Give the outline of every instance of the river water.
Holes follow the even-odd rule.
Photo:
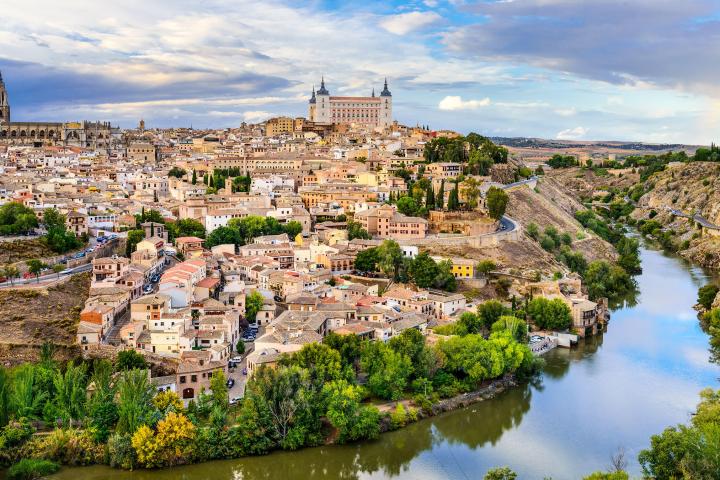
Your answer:
[[[698,392],[705,387],[718,387],[719,367],[708,362],[708,339],[700,329],[692,306],[696,300],[697,288],[708,281],[708,275],[700,269],[654,250],[642,248],[643,274],[638,277],[639,294],[614,311],[607,333],[570,350],[558,349],[546,355],[547,365],[542,379],[535,384],[513,389],[492,400],[414,424],[398,431],[382,435],[378,440],[346,446],[334,446],[276,453],[267,456],[215,462],[150,472],[124,472],[102,467],[64,469],[55,478],[68,480],[133,479],[151,480],[274,479],[478,479],[491,467],[507,465],[519,473],[519,479],[579,479],[583,474],[610,468],[610,456],[620,448],[625,449],[629,472],[636,475],[641,472],[636,460],[639,451],[648,445],[650,436],[673,424],[687,421],[698,400]]]

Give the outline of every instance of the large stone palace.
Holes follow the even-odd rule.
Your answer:
[[[121,133],[119,127],[114,127],[108,122],[91,122],[87,121],[62,123],[56,122],[12,122],[8,93],[0,71],[0,141],[16,144],[55,144],[91,148],[110,148],[113,144],[121,142]]]
[[[385,80],[384,87],[379,96],[375,95],[374,88],[371,96],[361,97],[331,96],[325,85],[323,77],[320,88],[316,91],[314,87],[309,102],[309,120],[318,124],[353,124],[371,127],[389,127],[392,123],[392,95],[388,88],[387,79]]]

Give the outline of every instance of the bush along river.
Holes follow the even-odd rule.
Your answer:
[[[624,448],[631,476],[641,475],[636,455],[649,445],[651,435],[662,432],[667,426],[687,422],[699,401],[698,392],[708,386],[716,388],[720,367],[709,362],[708,337],[702,331],[693,308],[698,288],[709,281],[709,274],[680,260],[644,246],[641,250],[643,273],[637,277],[639,293],[614,310],[607,333],[591,339],[570,350],[556,349],[545,355],[547,364],[539,381],[513,388],[487,401],[421,421],[368,442],[273,453],[266,456],[205,463],[155,471],[122,471],[103,466],[64,469],[52,478],[72,480],[118,479],[166,480],[245,479],[472,479],[481,478],[489,468],[508,465],[523,479],[576,479],[597,470],[607,470],[611,465],[611,455]]]

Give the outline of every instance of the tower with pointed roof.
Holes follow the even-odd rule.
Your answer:
[[[0,124],[4,124],[7,126],[10,122],[10,108],[8,96],[7,92],[2,76],[2,72],[0,72]]]
[[[379,96],[376,96],[374,87],[370,96],[331,96],[329,91],[326,87],[323,76],[318,90],[313,89],[309,103],[309,113],[308,117],[310,121],[321,124],[333,125],[344,124],[370,128],[383,127],[389,127],[392,123],[392,95],[388,88],[387,77],[384,82],[384,87]]]

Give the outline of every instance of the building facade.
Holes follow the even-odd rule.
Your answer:
[[[389,127],[392,123],[392,95],[388,88],[386,79],[379,98],[373,89],[372,96],[362,97],[351,97],[331,96],[325,86],[323,77],[321,87],[316,92],[314,88],[309,103],[309,120],[316,123],[337,125],[342,124],[352,124],[370,127]]]
[[[0,141],[7,141],[14,144],[30,144],[34,143],[55,144],[87,148],[108,148],[121,141],[120,128],[112,126],[109,122],[91,122],[87,121],[62,123],[56,122],[11,122],[9,96],[0,71]]]

